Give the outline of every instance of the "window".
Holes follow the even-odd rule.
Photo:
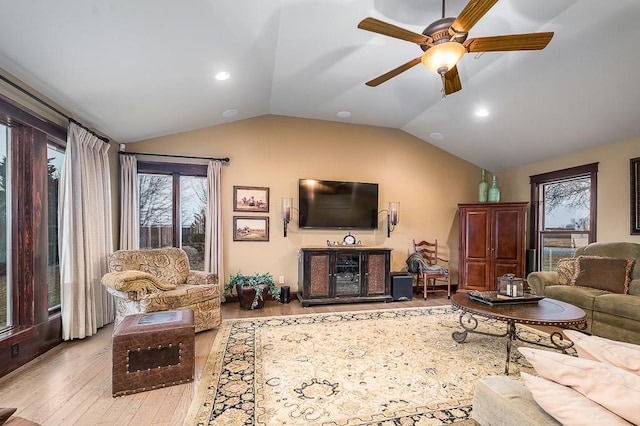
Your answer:
[[[201,165],[138,162],[140,233],[140,248],[179,247],[183,248],[189,257],[191,268],[197,270],[204,270],[205,213],[207,198],[207,166]]]
[[[60,287],[58,252],[57,209],[60,172],[64,155],[64,146],[66,139],[66,129],[31,113],[24,107],[0,95],[0,339],[4,348],[15,347],[18,351],[0,351],[0,377],[61,342]]]
[[[530,177],[531,187],[531,202],[532,208],[531,239],[537,254],[537,270],[546,271],[555,270],[559,259],[573,256],[575,248],[583,246],[596,240],[597,163],[566,169]]]
[[[64,151],[61,147],[51,144],[47,146],[48,192],[48,236],[47,271],[48,295],[48,307],[50,311],[59,310],[61,298],[59,252],[58,227],[58,199],[60,179],[61,172],[64,160]]]
[[[8,150],[9,146],[9,128],[0,124],[0,300],[0,330],[12,325],[11,314],[11,310],[12,290],[10,284],[10,257],[11,250],[10,245],[10,230],[11,230],[9,218],[11,195],[8,183],[8,177],[7,170],[10,170]]]

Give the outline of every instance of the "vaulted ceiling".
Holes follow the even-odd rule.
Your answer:
[[[77,119],[123,143],[270,114],[397,128],[493,172],[587,148],[640,136],[640,85],[639,81],[640,55],[634,43],[640,39],[640,3],[636,0],[500,0],[472,29],[469,37],[545,31],[556,32],[549,45],[542,51],[502,52],[464,55],[458,66],[463,90],[443,98],[441,79],[420,64],[373,89],[364,83],[422,54],[416,44],[357,29],[358,23],[368,15],[420,34],[432,22],[442,17],[442,2],[436,0],[32,0],[3,0],[0,4],[0,66],[73,113]],[[468,2],[464,0],[446,1],[446,16],[457,16]],[[217,81],[213,75],[223,69],[231,74],[227,81]],[[475,110],[485,107],[488,117],[476,117]],[[339,111],[350,111],[351,117],[337,117]]]

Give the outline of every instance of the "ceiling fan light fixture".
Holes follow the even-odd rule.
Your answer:
[[[461,58],[466,52],[465,48],[461,43],[453,42],[444,42],[431,47],[424,52],[421,59],[422,63],[430,70],[435,73],[441,75],[454,67]]]

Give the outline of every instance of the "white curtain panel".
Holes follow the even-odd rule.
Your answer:
[[[64,163],[61,174],[61,183],[59,204],[60,256],[62,332],[64,340],[83,338],[95,334],[97,329],[114,320],[114,307],[112,297],[106,292],[101,284],[101,278],[107,270],[107,257],[113,251],[112,235],[111,190],[108,153],[109,145],[77,125],[70,123]]]
[[[137,158],[133,155],[120,155],[121,177],[121,198],[120,243],[120,249],[127,250],[135,250],[139,249],[139,187],[137,169]]]
[[[205,271],[217,274],[219,278],[219,283],[222,289],[224,286],[224,281],[222,239],[222,223],[221,200],[221,171],[222,165],[221,161],[214,160],[210,160],[208,165],[207,174],[207,199],[206,218],[205,241]]]

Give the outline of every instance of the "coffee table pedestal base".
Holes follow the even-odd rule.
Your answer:
[[[547,344],[527,339],[520,334],[517,329],[515,320],[507,319],[505,320],[507,328],[505,333],[500,334],[477,330],[479,322],[470,312],[462,311],[459,318],[459,322],[464,331],[456,331],[452,333],[452,337],[457,343],[461,343],[465,341],[469,333],[479,334],[494,337],[508,337],[506,347],[506,352],[505,375],[509,375],[509,367],[513,340],[517,340],[537,346],[542,347],[561,350],[564,353],[575,344],[573,342],[565,340],[563,334],[557,331],[552,332],[549,337],[551,344]]]

